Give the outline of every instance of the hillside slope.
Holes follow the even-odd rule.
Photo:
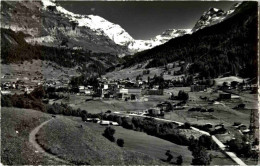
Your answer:
[[[104,53],[93,53],[89,51],[81,50],[76,50],[67,48],[59,47],[54,47],[38,45],[33,45],[26,43],[25,39],[27,35],[22,32],[15,32],[9,29],[1,29],[1,63],[7,64],[12,63],[20,63],[26,61],[38,60],[55,62],[57,64],[62,67],[72,68],[77,69],[78,72],[81,73],[87,72],[88,76],[93,74],[96,75],[103,74],[106,69],[119,63],[119,58],[115,55]]]
[[[57,117],[56,119],[47,124],[42,128],[41,128],[37,138],[39,143],[43,146],[44,149],[48,149],[50,152],[75,164],[97,164],[95,165],[102,164],[102,165],[106,164],[110,165],[111,164],[121,165],[128,164],[161,164],[162,162],[151,157],[147,155],[140,153],[131,151],[127,151],[123,148],[121,148],[114,143],[112,143],[104,137],[97,132],[82,124],[69,119],[65,117]]]
[[[46,157],[42,154],[35,152],[35,148],[30,144],[29,139],[29,134],[33,128],[39,125],[46,120],[51,119],[50,115],[38,111],[27,109],[1,107],[1,114],[2,118],[1,123],[1,163],[7,165],[39,165],[62,164],[64,163],[55,162]]]
[[[192,64],[188,71],[191,73],[195,73],[199,72],[203,77],[216,77],[223,73],[230,72],[233,74],[238,74],[243,77],[257,77],[257,9],[257,2],[243,2],[234,12],[230,17],[219,23],[199,30],[190,35],[185,35],[181,37],[173,39],[166,43],[155,48],[138,53],[130,57],[125,57],[124,68],[140,63],[151,60],[146,67],[147,68],[160,66],[164,66],[168,63],[178,60],[183,60],[188,63]]]

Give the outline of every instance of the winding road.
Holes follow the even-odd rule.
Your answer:
[[[60,164],[67,165],[71,165],[71,163],[60,158],[59,158],[56,156],[48,152],[41,147],[36,140],[36,135],[42,127],[52,120],[53,120],[55,119],[52,119],[48,120],[42,123],[31,131],[29,135],[29,141],[35,148],[35,153],[41,153],[45,156],[46,156],[51,160],[60,162]]]

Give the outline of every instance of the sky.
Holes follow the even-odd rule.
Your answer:
[[[168,29],[192,29],[196,22],[205,11],[212,7],[221,9],[225,11],[229,9],[233,5],[238,2],[230,1],[59,1],[59,4],[66,9],[76,14],[83,14],[87,15],[91,14],[100,16],[113,23],[118,24],[123,28],[135,39],[149,39],[156,36],[160,34],[164,31]]]

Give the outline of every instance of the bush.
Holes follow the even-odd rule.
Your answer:
[[[87,111],[83,110],[82,112],[81,110],[81,115],[82,121],[87,121],[88,115]]]
[[[115,129],[111,127],[106,127],[106,129],[104,131],[103,136],[110,140],[111,142],[115,142],[114,133],[115,135]]]
[[[133,127],[132,123],[131,118],[127,117],[123,117],[122,120],[122,127],[126,128],[127,129],[133,129]]]
[[[216,149],[217,146],[210,136],[204,135],[203,135],[199,137],[198,143],[199,145],[204,147],[208,149],[208,150],[215,149]]]
[[[186,129],[190,129],[191,127],[190,123],[186,122],[184,124],[184,128]]]
[[[118,146],[123,147],[124,145],[124,140],[120,138],[116,140],[118,141],[117,142]]]
[[[188,93],[184,92],[185,91],[180,90],[178,94],[178,99],[181,100],[185,100],[185,101],[189,99],[189,97]]]
[[[201,146],[197,146],[192,152],[193,157],[192,161],[192,165],[210,165],[210,163],[212,159],[211,155],[207,153],[206,149],[205,148]]]
[[[20,108],[33,109],[45,112],[46,110],[44,103],[42,101],[43,96],[45,96],[45,92],[42,86],[41,86],[37,88],[36,88],[29,94],[26,93],[18,95],[17,94],[11,95],[2,95],[1,98],[1,106],[4,107],[10,107],[12,106]]]
[[[167,162],[170,162],[172,160],[173,156],[174,155],[172,155],[170,150],[167,150],[165,154],[167,157]]]
[[[114,120],[114,115],[110,114],[107,116],[107,120],[112,121]]]
[[[11,107],[11,106],[20,108],[33,109],[38,110],[44,112],[46,111],[45,105],[44,104],[41,99],[42,98],[38,98],[39,96],[35,95],[37,96],[37,98],[33,96],[33,94],[28,94],[27,93],[18,95],[17,94],[11,95],[2,95],[1,98],[1,105],[2,107],[6,106],[7,107]]]
[[[193,157],[192,161],[192,165],[210,165],[211,159],[212,158],[210,154],[207,153],[206,149],[212,149],[215,145],[215,144],[210,137],[206,135],[203,135],[199,137],[199,140],[194,139],[194,137],[191,137],[189,141],[189,145],[188,149],[192,152]]]
[[[12,98],[11,95],[1,95],[1,107],[12,107],[13,106],[12,102]]]
[[[250,145],[251,147],[251,145],[247,143],[247,138],[245,137],[241,139],[237,139],[229,141],[228,143],[230,151],[236,152],[235,153],[239,156],[243,156],[247,158],[251,157],[256,158],[259,156],[255,154],[255,151],[252,151]]]
[[[68,116],[76,116],[81,117],[83,121],[85,121],[88,115],[86,111],[84,110],[79,109],[81,108],[75,109],[74,109],[68,105],[63,103],[59,104],[58,103],[54,103],[51,105],[47,104],[46,107],[47,112],[51,114],[60,114]],[[84,117],[81,116],[85,115],[84,116]],[[84,111],[86,112],[83,112]]]
[[[45,96],[45,91],[43,87],[42,86],[38,86],[40,87],[35,88],[30,94],[37,99],[41,99],[42,98]]]
[[[183,161],[182,155],[180,155],[177,157],[176,164],[178,165],[182,165]]]
[[[132,120],[132,124],[134,125],[135,129],[135,130],[140,131],[143,127],[142,123],[142,119],[137,117],[133,117]]]
[[[116,115],[114,118],[115,123],[116,121],[121,127],[122,123],[122,119],[121,116]]]
[[[168,112],[173,111],[173,107],[171,103],[167,101],[165,101],[165,104],[167,104],[165,112]]]

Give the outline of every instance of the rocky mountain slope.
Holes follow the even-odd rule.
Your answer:
[[[47,1],[20,1],[14,1],[10,2],[4,1],[6,2],[2,2],[2,9],[1,13],[2,17],[1,22],[1,28],[11,29],[16,32],[20,31],[31,36],[26,37],[25,39],[28,43],[32,44],[36,44],[48,46],[68,46],[69,48],[78,47],[95,52],[99,52],[117,54],[121,54],[128,53],[128,48],[117,44],[112,40],[108,36],[96,31],[96,30],[86,26],[82,26],[69,17],[68,13],[64,12],[63,14],[63,8],[56,6],[51,3],[46,3]],[[78,17],[77,15],[74,17]]]
[[[192,30],[192,32],[194,32],[196,31],[204,28],[218,23],[233,15],[235,10],[241,3],[237,3],[231,7],[230,10],[226,11],[226,12],[221,9],[214,8],[210,8],[208,11],[204,12],[202,16],[200,18],[196,23]]]
[[[71,48],[75,47],[93,51],[94,52],[99,52],[115,54],[121,56],[134,53],[155,47],[166,42],[171,39],[185,34],[190,33],[190,29],[177,30],[173,29],[167,30],[161,34],[149,40],[135,40],[119,25],[110,22],[99,16],[93,15],[83,15],[75,14],[62,7],[57,3],[49,0],[43,0],[45,1],[4,2],[2,3],[1,22],[1,28],[10,29],[16,32],[20,31],[31,36],[25,38],[26,42],[35,45],[35,44],[49,46],[67,46]]]

